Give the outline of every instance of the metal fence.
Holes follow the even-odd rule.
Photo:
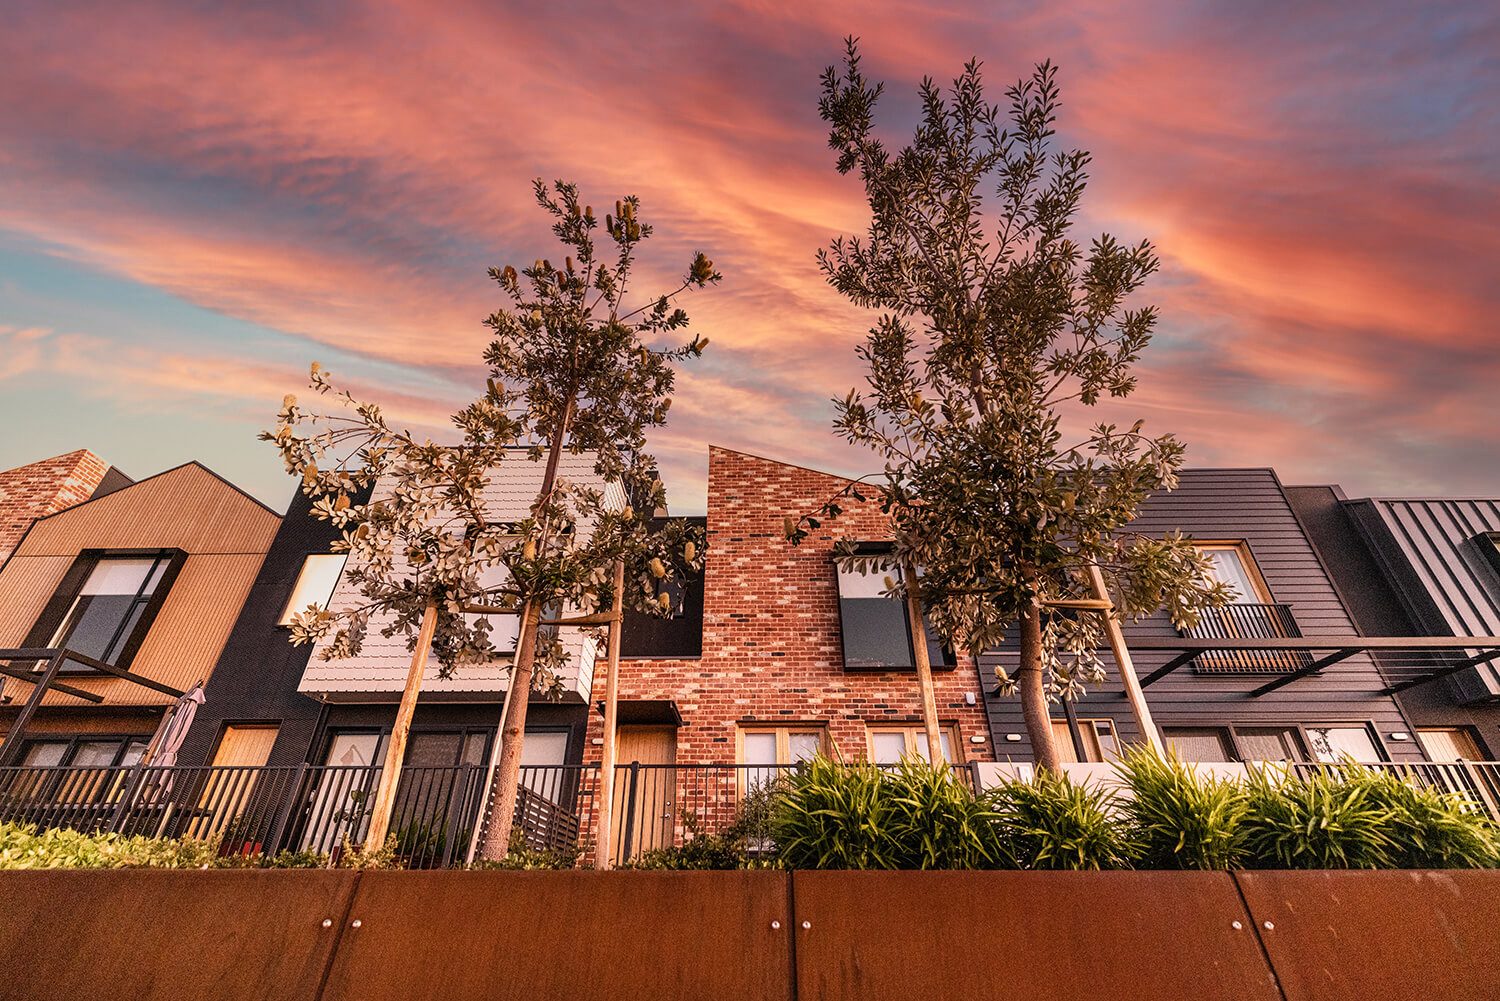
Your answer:
[[[318,852],[336,860],[346,844],[363,845],[381,768],[366,766],[136,766],[104,767],[0,767],[0,822],[161,837],[189,837],[213,841],[222,855],[274,854],[283,850]],[[616,767],[611,826],[614,864],[625,864],[655,850],[679,846],[696,834],[715,834],[741,823],[752,853],[765,840],[758,821],[766,790],[795,766],[716,764],[631,764]],[[412,869],[465,865],[481,834],[489,793],[485,766],[407,766],[398,785],[390,828],[400,857]],[[590,862],[599,800],[600,768],[596,765],[522,766],[515,818],[515,836],[530,849],[580,855]],[[1381,763],[1364,766],[1393,772],[1412,784],[1463,794],[1500,822],[1500,763],[1452,763]],[[1289,766],[1302,773],[1349,766],[1300,763]],[[964,782],[976,782],[969,769],[954,772]]]

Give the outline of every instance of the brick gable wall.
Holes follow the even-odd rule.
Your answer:
[[[69,453],[0,472],[0,564],[6,559],[34,521],[89,499],[109,469],[109,465],[86,449]]]
[[[829,521],[796,548],[783,537],[783,518],[812,510],[847,482],[837,477],[713,446],[710,450],[702,658],[694,660],[628,659],[621,662],[620,699],[673,699],[684,720],[676,738],[678,763],[734,762],[739,724],[813,723],[825,727],[834,751],[851,761],[867,758],[867,724],[920,723],[921,711],[915,676],[909,672],[849,673],[843,669],[837,588],[831,550],[837,538],[876,540],[888,537],[886,521],[874,503],[851,503],[843,516]],[[954,670],[934,675],[940,720],[957,726],[964,760],[993,760],[979,677],[973,665],[965,661]],[[602,718],[591,711],[585,760],[598,761]],[[596,675],[594,702],[603,697],[603,662]]]

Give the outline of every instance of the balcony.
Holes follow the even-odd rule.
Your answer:
[[[1198,639],[1294,639],[1303,636],[1288,605],[1277,603],[1236,603],[1213,609],[1204,609],[1195,627],[1185,633],[1188,637]],[[1311,654],[1301,650],[1208,650],[1199,655],[1193,665],[1193,673],[1217,675],[1258,675],[1295,673],[1307,667],[1312,661]]]

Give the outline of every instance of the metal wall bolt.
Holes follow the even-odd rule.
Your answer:
[[[801,922],[801,927],[805,930],[810,929],[811,925],[810,921],[805,920]]]
[[[1243,926],[1242,922],[1238,920],[1233,920],[1230,926],[1235,930],[1242,930]]]
[[[351,927],[355,929],[362,927],[362,920],[358,919],[354,919],[351,923]]]
[[[781,926],[780,920],[773,920],[771,923],[771,928],[774,930],[779,930]]]
[[[322,920],[321,924],[323,928],[328,928],[332,926],[333,922],[331,918],[326,918]]]
[[[1268,930],[1273,930],[1275,926],[1272,921],[1266,920],[1268,921],[1263,922],[1263,927]]]

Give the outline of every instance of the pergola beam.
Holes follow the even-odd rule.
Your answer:
[[[1457,673],[1470,667],[1500,659],[1500,648],[1494,648],[1456,663],[1414,679],[1410,679],[1390,686],[1382,690],[1381,694],[1390,695]]]

